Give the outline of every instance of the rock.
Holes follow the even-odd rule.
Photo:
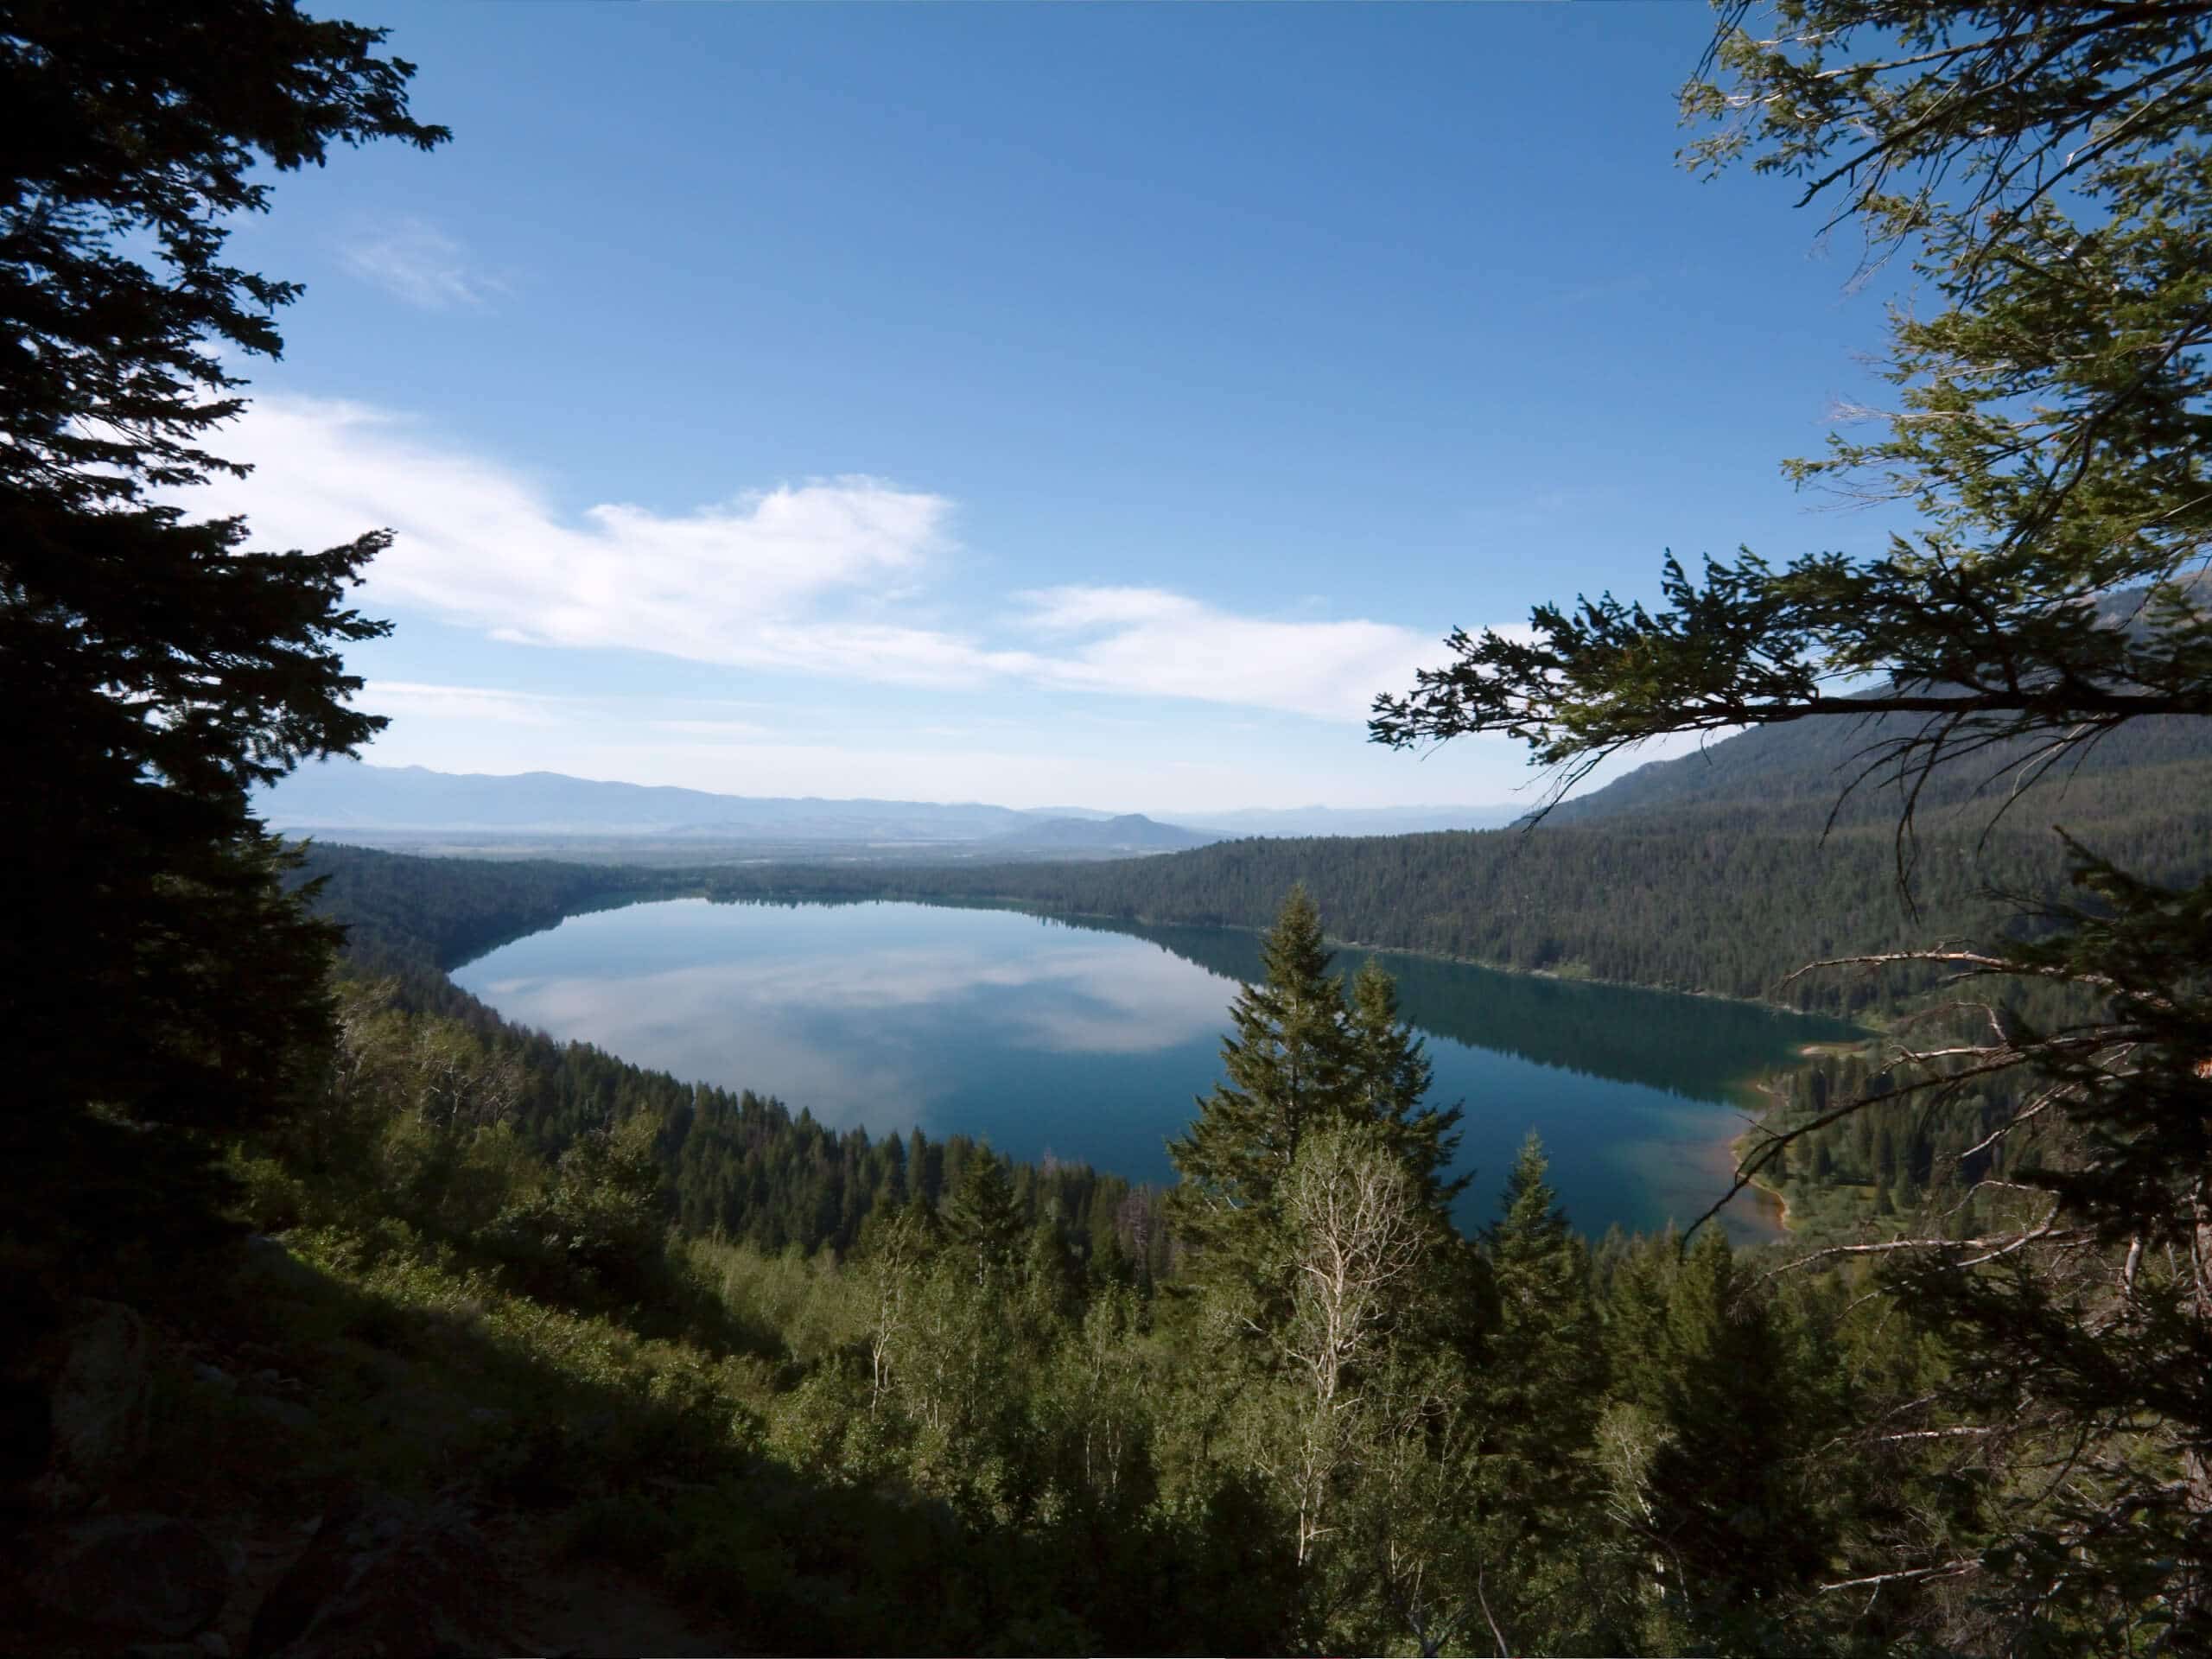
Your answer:
[[[245,1241],[241,1275],[259,1283],[265,1289],[279,1294],[302,1295],[313,1294],[324,1283],[323,1277],[316,1269],[302,1262],[278,1241],[263,1235],[253,1235]]]
[[[105,1516],[64,1528],[48,1560],[29,1580],[30,1592],[48,1607],[92,1624],[156,1638],[187,1638],[214,1619],[228,1595],[232,1573],[220,1550],[197,1526],[159,1516]]]
[[[255,1619],[247,1654],[256,1659],[363,1659],[376,1655],[493,1653],[505,1648],[488,1600],[500,1580],[497,1562],[488,1542],[456,1505],[419,1506],[384,1494],[359,1492],[334,1503],[301,1556],[268,1595]]]
[[[53,1404],[49,1389],[35,1376],[0,1374],[0,1494],[25,1486],[45,1473],[53,1452]]]
[[[351,1385],[370,1394],[407,1385],[415,1376],[416,1368],[405,1358],[385,1349],[344,1336],[315,1344],[310,1351],[313,1369],[328,1381]]]
[[[367,1403],[366,1416],[372,1427],[384,1435],[398,1437],[433,1451],[448,1447],[468,1433],[476,1420],[469,1401],[456,1394],[439,1388],[414,1384],[386,1390]]]
[[[243,1396],[241,1403],[262,1420],[290,1433],[305,1432],[315,1425],[315,1414],[310,1408],[300,1403],[256,1393]]]
[[[236,1379],[219,1367],[206,1362],[198,1362],[193,1367],[194,1378],[204,1386],[225,1392],[236,1389]]]
[[[195,1639],[195,1645],[203,1659],[231,1659],[231,1648],[229,1643],[219,1631],[210,1630],[202,1631]]]
[[[134,1464],[144,1449],[149,1393],[149,1344],[143,1322],[133,1310],[118,1303],[87,1300],[79,1304],[79,1316],[63,1335],[63,1357],[49,1395],[51,1449],[45,1483],[49,1497],[58,1501],[105,1487]]]

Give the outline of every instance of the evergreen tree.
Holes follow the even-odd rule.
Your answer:
[[[1446,1175],[1457,1151],[1461,1106],[1437,1109],[1424,1103],[1433,1075],[1422,1040],[1400,1015],[1395,981],[1372,958],[1363,965],[1351,983],[1348,1026],[1353,1085],[1350,1115],[1376,1123],[1386,1145],[1417,1181],[1421,1202],[1441,1217],[1472,1180],[1471,1172],[1452,1179]]]
[[[1014,1200],[1013,1185],[1006,1165],[985,1147],[976,1147],[962,1165],[958,1184],[945,1208],[945,1224],[953,1241],[972,1260],[978,1281],[1003,1282],[1010,1280],[1017,1259],[1023,1231],[1021,1216]]]
[[[175,7],[145,0],[90,8],[50,0],[16,0],[0,9],[0,698],[9,709],[0,866],[18,874],[0,953],[16,1103],[5,1130],[14,1174],[89,1128],[81,1108],[194,1127],[236,1127],[296,1098],[331,1025],[323,982],[333,935],[284,891],[285,859],[250,814],[248,793],[308,755],[349,752],[383,722],[346,706],[362,682],[345,673],[340,648],[385,631],[346,607],[345,592],[385,539],[378,532],[320,554],[251,551],[240,521],[194,519],[159,497],[236,467],[203,447],[242,407],[235,353],[276,355],[272,313],[299,289],[224,263],[230,220],[267,207],[273,175],[324,162],[331,148],[388,137],[429,149],[447,136],[409,116],[406,63],[377,55],[382,31],[310,18],[277,0]]]
[[[1182,1179],[1174,1194],[1178,1230],[1205,1258],[1242,1257],[1247,1268],[1263,1246],[1257,1236],[1272,1223],[1277,1191],[1288,1174],[1305,1135],[1344,1112],[1355,1085],[1356,1061],[1339,980],[1332,976],[1318,912],[1302,885],[1292,889],[1263,944],[1264,982],[1243,987],[1232,1006],[1233,1032],[1221,1048],[1227,1079],[1205,1099],[1186,1135],[1168,1143],[1169,1154]]]
[[[1588,1483],[1587,1452],[1604,1403],[1607,1374],[1603,1335],[1592,1294],[1590,1255],[1556,1201],[1541,1141],[1532,1131],[1521,1149],[1502,1198],[1500,1218],[1484,1233],[1497,1311],[1484,1341],[1484,1389],[1490,1425],[1484,1450],[1497,1459],[1500,1484],[1522,1505],[1568,1515]]]
[[[1730,0],[1684,112],[1718,126],[1689,151],[1700,168],[1750,158],[1915,267],[1923,301],[1891,312],[1886,368],[1899,403],[1878,434],[1787,470],[1900,504],[1915,526],[1873,556],[1802,553],[1779,569],[1747,550],[1693,577],[1669,555],[1658,609],[1611,596],[1536,609],[1529,632],[1450,634],[1452,661],[1376,702],[1373,735],[1396,745],[1488,731],[1526,741],[1564,790],[1620,748],[1655,735],[1829,719],[1871,734],[1846,777],[1879,786],[1897,813],[1898,879],[1910,890],[1915,807],[1948,762],[1981,787],[1985,764],[2020,788],[2145,716],[2198,727],[2212,711],[2212,500],[2205,467],[2212,415],[2205,272],[2212,267],[2212,60],[2204,5],[2052,7],[2022,0],[1785,0],[1754,29],[1751,0]],[[1913,945],[1861,959],[1967,980],[1964,1036],[1904,1049],[1907,1078],[1877,1098],[1958,1099],[1961,1079],[2007,1077],[2011,1104],[1976,1144],[2037,1148],[1994,1196],[2010,1212],[2000,1232],[1961,1240],[1939,1225],[1887,1246],[1905,1306],[1942,1320],[1959,1363],[1931,1400],[2001,1460],[1981,1472],[2013,1493],[2002,1537],[1967,1557],[1941,1532],[1923,1541],[1928,1573],[1982,1573],[2019,1643],[2069,1619],[2105,1649],[2184,1640],[2203,1651],[2212,1612],[2212,1145],[2205,1131],[2203,1056],[2212,1053],[2212,881],[2177,889],[2133,876],[2069,839],[2068,861],[2089,903],[2012,918],[2037,944]],[[2061,1019],[2028,1024],[2005,1012],[2018,986],[2063,990]],[[1911,1209],[1921,1173],[1882,1159],[1876,1209]],[[1781,1155],[1778,1136],[1755,1151],[1743,1179]]]
[[[1634,1507],[1664,1617],[1653,1638],[1669,1646],[1754,1650],[1785,1643],[1786,1620],[1834,1552],[1833,1517],[1808,1482],[1807,1425],[1831,1421],[1803,1383],[1779,1306],[1746,1280],[1721,1231],[1710,1229],[1681,1255],[1672,1236],[1655,1241],[1630,1262],[1618,1288],[1613,1357],[1623,1398],[1648,1414],[1658,1431]]]
[[[1593,1294],[1591,1256],[1557,1204],[1540,1141],[1532,1132],[1508,1178],[1498,1218],[1482,1236],[1488,1271],[1478,1360],[1468,1377],[1471,1431],[1462,1503],[1459,1576],[1483,1574],[1491,1615],[1523,1643],[1541,1631],[1578,1633],[1592,1628],[1587,1590],[1573,1567],[1602,1523],[1593,1442],[1605,1401],[1605,1335]]]

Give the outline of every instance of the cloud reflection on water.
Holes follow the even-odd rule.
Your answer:
[[[1018,1158],[1046,1147],[1136,1180],[1172,1180],[1163,1141],[1187,1126],[1194,1098],[1217,1082],[1236,968],[1252,943],[1243,934],[1162,939],[1042,922],[1018,912],[887,902],[796,906],[675,900],[577,916],[456,971],[457,981],[510,1017],[677,1076],[773,1096],[835,1128],[977,1135]],[[1465,1103],[1459,1167],[1478,1174],[1457,1217],[1471,1230],[1490,1220],[1497,1189],[1524,1133],[1539,1128],[1553,1155],[1553,1179],[1574,1222],[1594,1235],[1615,1219],[1636,1229],[1689,1220],[1726,1188],[1726,1141],[1739,1122],[1718,1078],[1743,1076],[1764,1061],[1776,1033],[1723,1004],[1508,978],[1451,964],[1405,959],[1408,1012],[1428,1030],[1437,1104]],[[1586,1060],[1593,1042],[1612,1060],[1561,1068],[1559,1057]],[[1749,1211],[1730,1230],[1748,1237],[1765,1230]]]
[[[732,956],[652,970],[616,967],[587,972],[508,972],[468,978],[476,993],[513,1019],[677,1072],[778,1096],[836,1127],[863,1126],[874,1132],[913,1123],[957,1089],[972,1047],[996,1044],[1033,1052],[1081,1056],[1160,1054],[1217,1034],[1231,989],[1197,966],[1143,944],[1041,935],[1016,954],[970,944],[900,945],[820,956]],[[946,1046],[941,1033],[955,1020],[968,1037],[957,1047]],[[497,955],[530,954],[526,940]]]

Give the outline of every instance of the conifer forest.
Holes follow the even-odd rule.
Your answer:
[[[1653,557],[1641,598],[1560,593],[1506,626],[1476,591],[1414,591],[1427,655],[1347,729],[1361,760],[1445,768],[1508,747],[1538,769],[1510,827],[1384,836],[1257,836],[1095,861],[439,857],[278,833],[257,804],[288,771],[381,741],[365,653],[407,643],[370,601],[405,539],[364,518],[337,546],[285,552],[192,494],[244,475],[232,442],[313,294],[261,263],[260,225],[353,177],[429,176],[470,142],[380,20],[327,21],[288,0],[0,0],[0,686],[7,702],[0,1031],[12,1059],[0,1232],[0,1648],[54,1654],[811,1653],[2212,1656],[2212,5],[2196,0],[1714,0],[1704,57],[1651,69],[1681,88],[1682,169],[1851,245],[1910,289],[1859,345],[1887,391],[1788,474],[1889,512],[1878,548]],[[803,1097],[671,1072],[508,1019],[452,973],[566,919],[676,899],[753,906],[875,903],[1004,909],[1187,949],[1234,930],[1260,951],[1218,1033],[1218,1073],[1164,1149],[1171,1179],[1005,1151],[892,1095],[863,1128]],[[1459,1142],[1486,1103],[1443,1099],[1402,980],[1355,949],[1770,1005],[1847,1030],[1762,1075],[1707,1216],[1639,1233],[1568,1213],[1533,1133],[1477,1226]],[[1777,1239],[1736,1244],[1716,1219],[1734,1184],[1780,1205]],[[512,699],[525,726],[572,693]]]

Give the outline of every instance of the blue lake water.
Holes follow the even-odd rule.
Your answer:
[[[1257,937],[1230,930],[1072,924],[1007,910],[884,902],[782,905],[687,899],[584,914],[504,946],[455,971],[454,981],[509,1018],[683,1077],[771,1095],[831,1126],[886,1133],[967,1134],[1022,1160],[1052,1154],[1145,1181],[1173,1180],[1163,1147],[1221,1075],[1218,1048],[1240,980],[1260,973]],[[1615,1222],[1633,1230],[1694,1219],[1726,1188],[1729,1140],[1752,1106],[1746,1083],[1847,1027],[1714,999],[1541,979],[1382,952],[1435,1069],[1432,1102],[1465,1106],[1459,1166],[1477,1172],[1459,1217],[1471,1229],[1489,1219],[1518,1144],[1531,1128],[1545,1139],[1555,1185],[1577,1227],[1594,1236]],[[1739,1239],[1772,1236],[1774,1218],[1746,1197],[1724,1218]],[[1366,953],[1343,950],[1338,965],[1350,974]]]

